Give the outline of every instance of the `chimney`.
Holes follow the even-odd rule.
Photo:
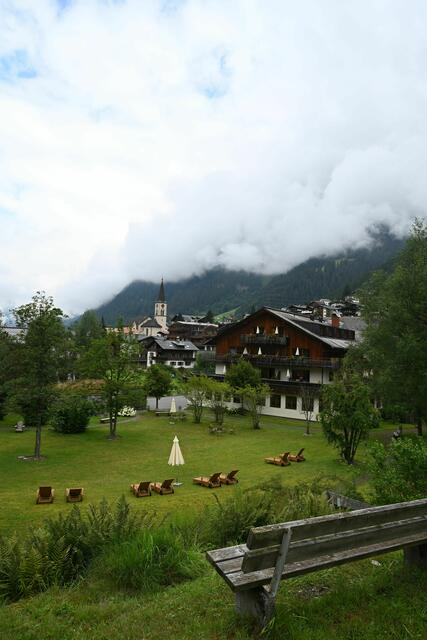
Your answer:
[[[332,313],[331,318],[331,323],[332,327],[337,328],[341,327],[340,326],[340,320],[338,315],[334,313]]]

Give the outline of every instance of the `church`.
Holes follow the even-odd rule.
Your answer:
[[[146,337],[161,336],[165,336],[168,334],[167,315],[167,303],[165,299],[164,283],[162,278],[157,299],[154,306],[154,316],[145,316],[135,319],[129,327],[127,327],[127,332],[132,332],[134,335]]]

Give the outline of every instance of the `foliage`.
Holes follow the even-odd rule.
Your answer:
[[[85,431],[89,423],[89,419],[94,412],[94,405],[85,397],[79,394],[72,394],[64,391],[57,399],[54,404],[50,413],[50,423],[56,431],[63,433],[81,433]]]
[[[144,515],[138,517],[132,514],[126,501],[123,497],[118,501],[113,511],[104,499],[98,506],[90,505],[87,513],[83,514],[75,504],[67,516],[61,515],[54,519],[48,519],[41,528],[32,530],[26,538],[20,540],[16,536],[0,539],[0,598],[14,600],[46,589],[53,584],[62,585],[67,584],[81,576],[89,563],[107,545],[132,538],[143,527],[152,527],[153,516]]]
[[[422,424],[427,418],[427,396],[425,392],[427,375],[427,229],[423,222],[416,220],[411,235],[396,262],[395,267],[391,274],[379,273],[375,274],[361,291],[361,298],[364,308],[364,318],[367,323],[363,345],[360,349],[363,369],[370,372],[369,380],[375,394],[389,412],[412,420],[417,425],[418,433],[422,435]]]
[[[215,505],[206,508],[200,520],[198,537],[198,542],[206,547],[212,548],[242,543],[246,541],[249,532],[252,527],[262,526],[279,522],[327,514],[331,511],[324,494],[325,489],[331,485],[329,479],[323,478],[317,478],[310,482],[300,482],[293,486],[284,485],[277,479],[243,491],[237,486],[231,496],[223,501],[219,501],[215,494]]]
[[[137,373],[139,349],[135,339],[130,336],[125,336],[121,324],[116,330],[105,333],[101,338],[92,340],[90,347],[82,354],[80,369],[82,373],[94,378],[102,378],[101,392],[109,415],[110,438],[114,439],[117,435],[117,419],[119,411],[127,404],[137,392],[142,390],[141,380]]]
[[[104,329],[101,322],[93,310],[89,310],[84,312],[78,321],[73,324],[73,329],[76,344],[79,349],[83,349],[88,348],[92,340],[102,338],[104,334]]]
[[[265,405],[265,401],[270,392],[268,385],[260,384],[255,387],[248,385],[235,391],[242,397],[244,408],[250,413],[253,429],[260,429],[260,418],[262,414],[262,410]]]
[[[162,397],[169,395],[172,385],[172,374],[169,368],[160,364],[156,364],[149,367],[145,373],[144,384],[146,395],[156,398],[156,408],[158,408],[158,400]]]
[[[14,400],[24,417],[26,424],[36,426],[36,435],[34,457],[40,459],[41,451],[41,430],[48,418],[48,414],[57,393],[55,385],[67,369],[66,363],[67,357],[68,335],[63,325],[64,314],[60,309],[54,306],[53,299],[40,292],[32,297],[32,302],[13,310],[17,325],[24,333],[24,339],[17,341],[14,354],[18,374],[14,382],[13,390]]]
[[[406,436],[393,442],[387,447],[379,442],[371,443],[369,451],[369,470],[371,474],[371,485],[373,489],[373,501],[377,504],[385,504],[406,501],[425,497],[427,493],[427,441],[422,438]]]
[[[249,361],[241,359],[236,363],[231,365],[231,366],[227,371],[225,377],[225,381],[233,390],[241,389],[247,387],[258,387],[261,383],[261,375],[259,370],[252,366],[252,365]]]
[[[113,545],[98,559],[95,571],[117,588],[130,591],[155,592],[167,586],[174,585],[186,580],[193,579],[205,572],[206,564],[200,553],[193,547],[187,547],[179,536],[176,536],[170,528],[164,526],[160,528],[141,531],[137,536],[118,544]]]
[[[2,329],[1,322],[1,313],[0,316],[0,421],[4,418],[6,414],[7,386],[8,380],[10,379],[11,375],[10,371],[12,344],[10,339],[6,332]]]
[[[199,376],[192,376],[184,386],[184,393],[187,398],[193,413],[193,420],[198,425],[201,421],[204,407],[211,389],[211,381],[207,376],[201,375]]]
[[[215,419],[215,423],[218,425],[222,425],[224,421],[224,417],[227,410],[227,399],[229,399],[231,393],[231,389],[228,384],[216,380],[210,379],[209,390],[210,396],[208,399],[208,405],[214,413]]]
[[[328,442],[337,448],[343,460],[348,464],[353,464],[357,449],[361,440],[367,438],[370,430],[378,426],[379,422],[378,412],[373,406],[370,400],[369,389],[359,376],[348,369],[344,369],[334,382],[323,387],[322,396],[322,409],[320,416],[323,432]]]

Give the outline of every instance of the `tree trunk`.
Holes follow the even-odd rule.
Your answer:
[[[41,455],[41,434],[42,426],[40,420],[39,421],[36,428],[36,434],[35,443],[34,456],[36,459],[40,459]]]
[[[158,410],[159,397],[158,399],[156,396],[156,410]]]
[[[416,422],[417,433],[419,436],[423,436],[423,423],[421,418],[417,417]]]

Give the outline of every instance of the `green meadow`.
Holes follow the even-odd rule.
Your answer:
[[[323,476],[350,481],[357,476],[360,491],[368,491],[369,483],[365,468],[366,448],[362,445],[357,456],[357,464],[351,468],[341,463],[336,451],[327,445],[317,424],[311,426],[312,435],[304,436],[304,423],[267,417],[263,418],[261,431],[254,431],[246,417],[227,418],[224,435],[209,434],[210,415],[206,415],[201,425],[192,424],[190,415],[183,423],[145,413],[136,418],[122,421],[117,429],[120,436],[116,441],[107,440],[108,428],[94,419],[85,434],[63,435],[44,428],[42,443],[43,462],[21,461],[19,455],[32,455],[34,432],[14,433],[13,426],[17,416],[10,416],[0,424],[0,483],[1,488],[0,531],[7,536],[15,532],[19,535],[45,518],[71,509],[64,497],[66,486],[83,486],[85,490],[83,508],[104,498],[114,503],[123,493],[136,511],[154,511],[162,520],[193,513],[214,502],[214,494],[222,501],[238,489],[232,485],[212,490],[192,484],[194,476],[239,469],[239,488],[244,489],[279,478],[290,484]],[[160,640],[171,637],[177,640],[247,640],[258,636],[252,627],[235,617],[233,594],[207,563],[203,575],[155,593],[119,590],[106,583],[98,565],[72,586],[51,588],[44,592],[17,602],[0,606],[0,637],[4,640],[84,640]],[[295,640],[382,640],[425,639],[427,635],[427,572],[404,568],[401,552],[378,558],[376,563],[366,560],[281,583],[277,604],[277,615],[271,627],[261,636],[272,639],[287,638]],[[144,480],[159,481],[176,476],[182,484],[172,495],[135,499],[129,489],[130,483]],[[283,468],[265,464],[264,457],[305,447],[306,461]],[[174,435],[179,438],[186,465],[175,469],[167,465]],[[51,484],[56,491],[54,504],[35,505],[36,487]],[[394,424],[385,424],[371,436],[386,441],[390,439]]]

